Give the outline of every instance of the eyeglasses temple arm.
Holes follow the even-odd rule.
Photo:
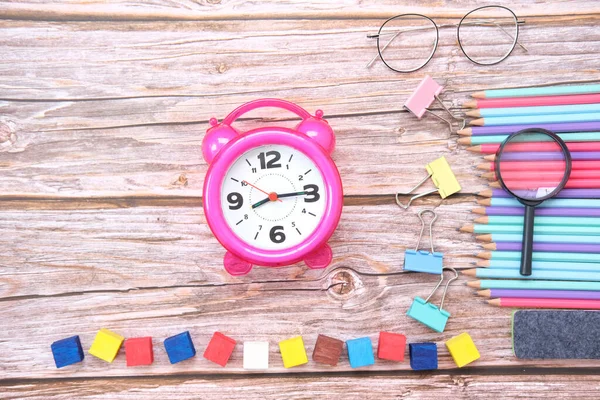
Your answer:
[[[366,67],[369,68],[380,56],[380,52],[382,53],[401,32],[402,31],[398,31],[388,42],[377,54],[367,65]],[[380,35],[379,34],[376,36],[372,35],[368,35],[367,37],[369,38],[371,36],[371,38],[376,37],[374,38],[379,38]]]

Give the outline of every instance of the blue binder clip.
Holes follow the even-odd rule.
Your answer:
[[[437,214],[432,210],[427,209],[419,211],[418,215],[419,219],[421,220],[422,226],[421,232],[416,246],[414,250],[405,250],[404,270],[429,273],[438,275],[442,274],[443,262],[443,254],[439,252],[435,252],[433,245],[432,227],[437,218]],[[418,250],[419,244],[423,235],[425,227],[425,223],[422,216],[426,212],[430,213],[434,216],[429,226],[430,243],[431,247],[431,253],[423,250]]]
[[[443,269],[452,271],[455,273],[455,277],[449,280],[445,287],[439,308],[429,302],[430,299],[444,281],[443,272],[440,276],[440,280],[429,296],[424,300],[420,297],[416,297],[413,302],[407,313],[408,316],[418,321],[437,332],[443,332],[445,328],[447,321],[450,316],[449,312],[443,310],[443,306],[446,293],[451,282],[458,279],[458,273],[454,268],[446,267]]]

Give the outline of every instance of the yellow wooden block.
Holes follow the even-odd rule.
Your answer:
[[[102,328],[97,334],[89,350],[89,353],[94,356],[110,363],[114,360],[125,338],[107,329]]]
[[[308,359],[302,337],[298,336],[293,338],[279,342],[279,346],[283,362],[285,368],[289,368],[301,365],[308,363]]]
[[[445,344],[458,367],[460,368],[480,358],[480,354],[469,334],[465,332],[446,341]]]

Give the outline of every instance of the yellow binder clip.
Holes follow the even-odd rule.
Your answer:
[[[444,156],[442,156],[426,165],[427,176],[408,192],[398,192],[395,196],[397,204],[404,209],[407,209],[415,199],[431,194],[438,191],[443,200],[444,199],[449,196],[460,191],[461,187]],[[407,205],[402,204],[399,199],[399,195],[408,195],[425,183],[430,177],[436,188],[430,191],[412,196]]]

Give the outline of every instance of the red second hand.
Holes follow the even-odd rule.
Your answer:
[[[274,201],[276,200],[282,202],[282,200],[278,198],[276,193],[274,192],[269,193],[259,188],[245,180],[241,181],[246,184],[265,194],[268,196],[270,201]]]

